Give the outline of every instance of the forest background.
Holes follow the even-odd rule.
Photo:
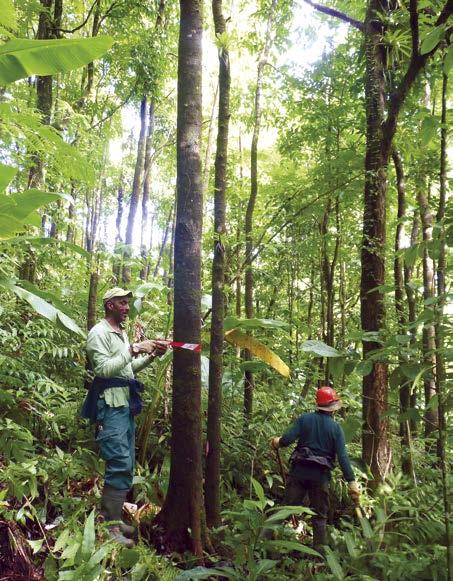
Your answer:
[[[0,442],[0,570],[4,579],[206,578],[214,573],[233,579],[301,578],[446,579],[451,573],[447,460],[451,334],[448,265],[453,219],[448,199],[448,73],[452,64],[450,1],[293,3],[289,0],[214,3],[159,1],[3,0],[0,18],[1,154],[0,179],[0,341]],[[85,332],[102,316],[100,296],[117,283],[135,291],[129,334],[137,339],[157,336],[203,344],[202,356],[177,350],[145,373],[146,408],[138,422],[138,463],[133,495],[142,537],[136,550],[119,549],[107,541],[94,517],[102,473],[90,429],[78,416],[87,378],[84,351]],[[340,417],[358,480],[362,483],[364,516],[356,523],[338,473],[332,483],[332,544],[322,564],[308,559],[309,521],[297,531],[275,524],[284,485],[277,461],[268,448],[269,437],[280,434],[300,412],[312,409],[316,387],[331,382],[345,401]],[[276,539],[269,541],[260,533],[268,525],[276,526]]]

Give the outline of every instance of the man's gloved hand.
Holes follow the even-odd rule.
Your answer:
[[[358,484],[356,481],[352,481],[348,483],[348,493],[350,497],[354,504],[354,505],[358,506],[360,503],[360,492]]]
[[[274,437],[270,439],[270,444],[273,449],[278,449],[280,446],[280,437]]]

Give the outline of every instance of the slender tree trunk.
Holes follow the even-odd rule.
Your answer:
[[[52,103],[52,76],[36,76],[36,92],[37,96],[36,107],[41,115],[41,122],[45,125],[50,125],[51,121]],[[53,30],[51,16],[51,11],[54,0],[40,0],[42,10],[39,15],[39,20],[36,38],[39,40],[45,40],[53,38]],[[38,155],[32,155],[32,165],[29,172],[28,181],[28,188],[35,188],[39,189],[43,187],[45,179],[43,159]]]
[[[225,194],[227,182],[227,161],[229,118],[230,69],[228,48],[223,47],[219,49],[219,105],[217,143],[215,163],[214,204],[214,254],[212,268],[212,313],[210,347],[209,382],[207,433],[207,448],[205,482],[205,496],[207,526],[219,526],[221,522],[220,509],[220,465],[222,397],[224,323],[224,309],[225,251],[222,240],[225,233]],[[222,8],[222,0],[213,0],[212,7],[216,36],[225,33],[226,28]]]
[[[435,353],[435,326],[433,322],[425,322],[423,329],[423,360],[429,370],[425,375],[424,382],[425,406],[425,438],[438,429],[438,413],[437,408],[428,407],[431,400],[437,393],[435,375],[436,360]],[[433,221],[433,216],[430,210],[427,196],[420,188],[417,193],[417,198],[419,206],[423,235],[424,246],[423,257],[423,285],[424,289],[423,294],[425,304],[424,308],[429,310],[434,307],[428,304],[434,296],[434,265],[427,245],[432,241]],[[423,180],[421,180],[421,187],[423,187]]]
[[[215,114],[219,90],[219,84],[217,84],[216,87],[212,105],[210,119],[208,128],[207,143],[205,157],[203,167],[203,174],[202,178],[203,190],[203,196],[205,196],[208,190],[209,185],[210,169],[210,165],[212,154],[214,138],[214,130],[213,132],[215,118]]]
[[[168,236],[171,229],[172,224],[174,221],[173,212],[174,214],[174,206],[172,205],[171,209],[170,209],[165,229],[163,235],[162,242],[160,248],[158,257],[153,274],[155,278],[158,274],[159,270],[165,250],[167,243]]]
[[[87,328],[88,332],[96,323],[97,317],[97,292],[99,279],[99,275],[97,271],[92,271],[90,275],[87,312]]]
[[[404,282],[408,307],[408,322],[410,330],[411,340],[411,344],[414,349],[416,349],[417,340],[415,324],[417,313],[416,295],[411,284],[413,272],[413,266],[411,265],[404,264]],[[410,246],[413,247],[417,244],[419,229],[419,219],[417,211],[414,211],[411,230],[410,242]],[[409,407],[415,409],[417,402],[417,392],[414,388],[410,394],[410,402]],[[409,423],[410,432],[414,435],[417,431],[417,425],[416,421],[412,419]]]
[[[144,96],[141,102],[140,113],[141,125],[139,138],[137,146],[137,155],[131,196],[130,203],[129,212],[126,230],[126,237],[125,242],[126,246],[122,277],[125,284],[129,284],[131,277],[131,268],[129,263],[132,253],[132,246],[135,217],[139,202],[142,179],[143,174],[145,151],[145,142],[147,119],[147,100]]]
[[[148,222],[148,209],[150,194],[151,173],[152,159],[151,152],[154,130],[154,117],[155,105],[153,100],[149,105],[148,122],[148,134],[146,139],[144,163],[143,193],[142,202],[141,233],[141,241],[140,246],[143,263],[140,273],[140,279],[145,280],[147,276],[148,260],[148,250],[146,244],[146,238]]]
[[[405,310],[404,281],[404,275],[403,258],[401,254],[404,247],[404,239],[405,235],[404,224],[406,213],[405,182],[402,160],[399,151],[393,147],[392,156],[396,173],[396,184],[398,197],[397,218],[395,237],[394,272],[395,296],[395,307],[398,329],[398,333],[402,334],[406,332],[407,322],[407,318]],[[403,419],[400,423],[402,469],[403,473],[407,476],[412,477],[413,471],[411,448],[411,438],[409,422]],[[399,387],[400,414],[405,414],[410,407],[410,385],[406,377],[404,378]],[[404,363],[405,359],[400,354],[399,361],[400,365]]]
[[[436,221],[440,228],[439,238],[440,242],[439,257],[437,267],[437,292],[438,298],[436,332],[436,365],[437,385],[439,400],[438,405],[439,423],[438,452],[439,460],[442,476],[445,531],[447,558],[447,578],[452,578],[453,568],[453,557],[450,536],[450,504],[448,482],[448,472],[446,454],[447,427],[446,422],[446,375],[444,357],[444,332],[442,328],[444,310],[446,286],[445,287],[446,254],[445,223],[444,225],[447,187],[447,93],[448,77],[444,72],[442,87],[441,124],[440,167],[439,175],[440,187],[439,205],[436,217]]]
[[[200,157],[202,110],[201,90],[202,84],[202,4],[200,0],[180,0],[180,28],[178,62],[177,168],[177,204],[175,242],[175,264],[174,340],[199,344],[201,340],[201,258],[202,204],[201,161]],[[157,518],[164,530],[164,537],[167,547],[181,552],[190,548],[201,559],[203,548],[202,530],[204,519],[201,455],[201,391],[200,354],[187,350],[175,349],[173,355],[173,381],[171,462],[168,492],[162,509]]]
[[[246,259],[245,260],[245,312],[247,318],[253,318],[254,314],[253,301],[253,272],[252,265],[253,243],[253,217],[258,191],[258,143],[261,125],[262,111],[262,105],[261,100],[264,70],[268,58],[272,40],[271,36],[273,21],[277,0],[273,0],[269,9],[264,46],[259,58],[255,96],[254,125],[251,148],[251,188],[245,218]],[[245,423],[247,426],[252,414],[253,402],[254,380],[253,373],[247,369],[245,373],[244,396],[244,417]],[[252,357],[250,351],[245,348],[244,355],[245,361],[251,361]]]

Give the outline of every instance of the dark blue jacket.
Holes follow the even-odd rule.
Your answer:
[[[344,476],[347,482],[355,480],[354,474],[346,450],[344,432],[339,424],[332,418],[331,414],[319,411],[301,415],[295,422],[284,434],[280,440],[280,446],[285,447],[298,440],[296,450],[301,450],[308,447],[314,455],[326,458],[333,464],[337,457]],[[292,462],[290,473],[299,479],[304,480],[327,481],[330,477],[331,470],[308,460],[301,462]]]
[[[89,419],[92,424],[96,421],[97,406],[97,402],[100,396],[105,389],[109,388],[129,386],[129,407],[131,415],[136,415],[140,413],[143,408],[140,394],[144,389],[144,385],[140,382],[134,379],[118,378],[119,377],[107,378],[95,377],[91,386],[88,390],[81,412],[81,417]]]

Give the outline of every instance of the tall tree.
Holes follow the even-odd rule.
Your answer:
[[[177,201],[174,260],[174,340],[184,342],[201,343],[201,277],[202,185],[200,150],[202,118],[202,0],[180,0],[180,26],[178,60],[177,166]],[[173,374],[171,464],[168,492],[163,507],[157,518],[164,529],[168,547],[179,550],[191,550],[201,558],[203,548],[202,529],[204,518],[201,454],[201,381],[199,353],[183,349],[175,349],[173,356],[174,369]]]
[[[219,64],[219,105],[217,143],[215,163],[214,202],[214,254],[212,266],[212,302],[209,379],[207,434],[207,449],[205,483],[205,498],[207,526],[220,526],[220,457],[221,435],[222,391],[224,329],[224,290],[225,268],[225,250],[222,238],[225,233],[225,194],[227,182],[227,163],[230,85],[230,67],[228,47],[222,44],[218,50]],[[212,4],[215,32],[218,38],[226,32],[225,19],[222,10],[222,0],[213,0]]]
[[[277,0],[272,0],[268,13],[264,44],[258,59],[257,75],[254,106],[254,120],[250,159],[250,166],[251,178],[250,193],[245,216],[245,251],[246,255],[244,263],[245,269],[244,302],[246,317],[252,319],[254,315],[253,296],[253,271],[252,267],[253,243],[253,216],[258,193],[258,144],[261,127],[262,115],[262,89],[264,78],[264,69],[267,63],[272,43],[272,29]],[[247,425],[252,413],[254,384],[254,374],[248,368],[245,372],[244,395],[244,417]],[[247,348],[244,352],[244,359],[249,362],[252,358],[250,351]]]
[[[131,255],[135,218],[139,202],[144,167],[145,153],[145,148],[147,121],[147,100],[146,96],[142,98],[140,108],[140,132],[137,147],[137,155],[131,194],[128,219],[127,222],[125,242],[126,246],[125,255],[125,262],[123,265],[122,279],[125,284],[129,284],[131,277],[131,268],[129,260]]]
[[[361,325],[365,333],[375,335],[385,328],[385,315],[383,286],[385,282],[385,261],[387,170],[399,116],[407,96],[415,80],[437,48],[442,36],[442,27],[453,12],[453,3],[447,0],[440,12],[431,14],[431,22],[439,31],[437,42],[428,48],[420,49],[419,13],[417,0],[409,0],[409,24],[411,39],[411,54],[409,62],[398,83],[388,83],[392,71],[388,68],[389,61],[382,41],[385,34],[387,24],[394,11],[400,10],[399,6],[386,0],[368,0],[364,23],[338,11],[313,2],[304,0],[316,9],[344,20],[364,33],[365,51],[365,88],[366,134],[365,175],[363,221],[363,234],[361,258],[362,269],[360,290],[361,306]],[[386,476],[391,466],[391,453],[388,435],[388,419],[386,415],[388,394],[388,374],[386,361],[372,358],[372,371],[363,378],[363,415],[362,450],[363,460],[369,465],[376,485]],[[365,359],[374,354],[381,346],[380,342],[369,335],[363,343],[363,355]]]

